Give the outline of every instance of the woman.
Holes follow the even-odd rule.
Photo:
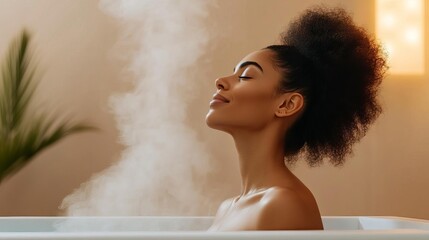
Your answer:
[[[288,31],[282,34],[282,44],[269,46],[261,50],[250,53],[237,64],[232,75],[219,78],[215,82],[218,90],[210,104],[210,109],[206,117],[206,122],[209,127],[232,134],[238,152],[242,183],[242,194],[223,202],[220,206],[210,230],[215,231],[244,230],[322,230],[323,226],[317,204],[310,190],[288,169],[287,165],[295,162],[299,156],[304,157],[311,167],[317,165],[328,159],[337,166],[343,163],[347,154],[351,153],[352,145],[363,137],[369,126],[381,112],[381,108],[376,99],[378,89],[386,68],[384,57],[379,46],[363,29],[356,26],[349,15],[342,9],[329,9],[318,7],[307,11],[290,25]]]

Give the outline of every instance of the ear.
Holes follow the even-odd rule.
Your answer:
[[[304,98],[300,93],[294,92],[292,93],[286,93],[282,95],[279,97],[280,101],[280,103],[276,109],[275,114],[278,117],[284,117],[291,116],[297,113],[303,108],[304,104]]]

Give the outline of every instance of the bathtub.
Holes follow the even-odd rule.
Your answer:
[[[249,239],[256,240],[301,240],[308,239],[320,240],[375,239],[396,240],[394,239],[429,240],[429,220],[423,220],[407,218],[391,217],[355,216],[348,217],[324,216],[323,221],[325,230],[319,231],[252,231],[230,232],[206,232],[212,221],[213,217],[0,217],[0,239],[12,239],[16,240],[23,239],[65,239],[70,240],[93,239],[126,240],[130,239],[155,240],[227,240]]]

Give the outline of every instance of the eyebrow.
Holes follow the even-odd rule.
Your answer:
[[[247,61],[242,63],[237,67],[240,69],[247,66],[252,65],[256,66],[258,68],[263,72],[263,70],[261,66],[256,62],[252,61]],[[235,72],[236,68],[235,69],[234,67],[233,72]]]

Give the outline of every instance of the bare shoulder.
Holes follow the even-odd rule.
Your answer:
[[[216,217],[217,218],[221,217],[231,206],[234,198],[230,198],[225,200],[224,200],[219,206],[217,210]]]
[[[320,214],[315,200],[311,192],[302,191],[302,192],[292,189],[277,187],[273,187],[266,191],[266,192],[260,201],[260,207],[258,217],[258,228],[262,230],[284,230],[315,229],[313,230],[323,229]]]
[[[228,209],[231,205],[234,199],[235,198],[230,198],[225,200],[220,204],[219,209],[220,210],[224,210]]]
[[[214,219],[212,224],[208,230],[209,231],[215,231],[219,230],[219,224],[221,224],[224,219],[226,214],[230,208],[232,204],[233,200],[233,198],[232,198],[224,200],[221,204],[220,204],[218,208]]]

